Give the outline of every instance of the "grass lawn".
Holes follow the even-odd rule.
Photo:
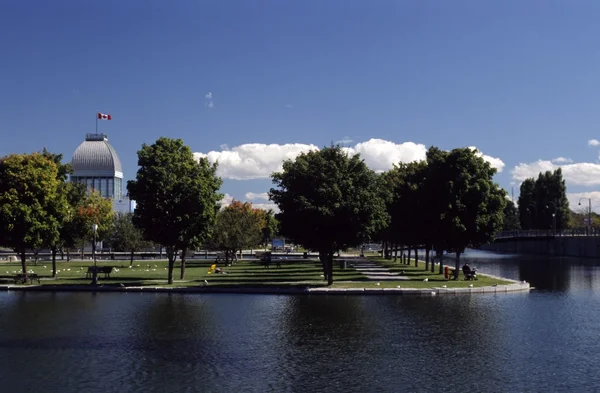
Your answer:
[[[205,279],[210,286],[245,288],[254,287],[315,287],[326,286],[319,261],[314,259],[281,259],[281,267],[277,268],[274,260],[268,269],[256,260],[241,260],[232,266],[225,266],[221,263],[216,266],[223,268],[227,274],[208,274],[208,270],[214,260],[192,259],[187,261],[185,279],[180,281],[179,261],[175,265],[173,287],[203,286]],[[481,276],[478,281],[446,281],[441,275],[424,272],[424,262],[415,269],[413,261],[411,266],[379,258],[369,258],[396,272],[404,271],[403,276],[408,279],[380,282],[369,280],[363,275],[350,267],[342,270],[336,262],[334,266],[334,287],[345,288],[428,288],[445,285],[449,288],[455,287],[482,286],[509,283],[504,281]],[[124,286],[167,286],[167,268],[168,264],[166,260],[145,260],[135,261],[131,269],[128,261],[122,261],[97,261],[98,266],[111,266],[115,268],[110,279],[105,279],[103,274],[99,274],[99,283],[105,285]],[[37,267],[29,262],[28,271],[37,273],[41,278],[41,285],[89,285],[92,279],[86,277],[87,268],[94,264],[90,261],[74,261],[68,262],[57,260],[58,274],[56,280],[51,277],[51,261],[39,261]],[[20,262],[1,262],[0,267],[0,282],[13,283],[12,277],[21,271]]]

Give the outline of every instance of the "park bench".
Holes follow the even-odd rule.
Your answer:
[[[110,278],[110,274],[114,271],[112,266],[99,266],[95,267],[93,266],[89,266],[86,273],[86,278],[90,278],[93,277],[94,271],[95,269],[97,274],[97,275],[102,274],[104,274],[104,278]]]
[[[19,283],[23,284],[27,284],[28,282],[32,284],[34,280],[38,282],[39,285],[40,283],[40,279],[37,273],[26,274],[18,274],[13,277],[15,284]]]

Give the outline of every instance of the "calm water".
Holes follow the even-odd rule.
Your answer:
[[[592,260],[522,258],[473,252],[466,256],[481,271],[528,281],[539,289],[526,294],[420,297],[313,297],[301,296],[49,293],[0,293],[0,392],[279,392],[454,392],[588,392],[600,390],[600,345],[597,338],[600,327],[600,267]]]

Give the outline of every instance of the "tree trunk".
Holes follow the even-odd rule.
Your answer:
[[[454,280],[458,280],[460,268],[460,252],[456,252],[455,263],[455,269],[454,276],[455,274]]]
[[[135,251],[131,250],[130,255],[130,265],[132,268],[134,261],[134,252]]]
[[[57,272],[56,265],[56,256],[57,252],[56,248],[52,248],[52,277],[55,278],[56,278],[56,270]]]
[[[433,255],[433,251],[434,251],[432,247],[430,251],[432,253],[431,256],[431,273],[434,273],[435,269],[435,267]]]
[[[175,253],[174,247],[167,247],[167,251],[166,249],[168,260],[168,284],[171,285],[173,284],[173,273],[176,254]]]
[[[39,250],[34,250],[34,266],[37,266],[37,264],[39,257]]]
[[[25,279],[27,279],[27,268],[26,261],[25,250],[23,250],[20,252],[21,260],[22,271],[25,276]]]
[[[407,265],[410,265],[411,261],[411,251],[410,246],[407,251],[408,251],[407,254]]]
[[[322,265],[324,281],[328,279],[328,272],[326,266],[325,254],[323,252],[319,251],[319,259]]]
[[[61,255],[61,260],[64,260],[64,248],[61,247],[60,249]]]
[[[333,283],[333,253],[328,253],[326,258],[327,260],[327,269],[328,273],[327,276],[328,286],[331,286]]]
[[[181,257],[180,274],[180,280],[183,280],[185,276],[185,270],[186,260],[187,248],[183,248],[182,251]]]
[[[396,244],[394,244],[394,262],[397,262],[398,258],[398,245]]]
[[[415,252],[415,267],[418,267],[418,249],[416,246],[414,250]]]
[[[425,246],[425,271],[428,271],[429,269],[429,254],[430,250],[429,250],[428,246]]]
[[[84,249],[85,243],[86,242],[82,241],[81,246],[81,259],[84,260]]]
[[[70,248],[68,248],[67,251],[67,262],[70,262]]]

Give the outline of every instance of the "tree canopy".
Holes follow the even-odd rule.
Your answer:
[[[23,274],[27,274],[25,255],[26,249],[36,249],[56,242],[59,236],[59,228],[61,223],[54,212],[58,209],[56,201],[59,196],[59,189],[58,168],[55,162],[44,155],[39,153],[31,154],[13,154],[0,159],[0,244],[12,248],[20,255]]]
[[[319,252],[325,278],[330,286],[333,281],[333,255],[336,251],[361,244],[387,223],[387,215],[384,201],[378,189],[380,183],[376,174],[368,168],[359,155],[350,156],[339,146],[331,146],[318,150],[300,154],[295,160],[288,160],[283,163],[283,171],[272,175],[272,180],[275,186],[269,193],[270,198],[278,205],[280,212],[277,216],[280,223],[280,232],[295,243]]]
[[[168,277],[169,284],[173,284],[173,266],[178,251],[206,242],[215,221],[222,195],[218,191],[222,182],[216,175],[216,164],[211,166],[205,158],[195,160],[189,146],[184,145],[183,140],[161,137],[152,145],[144,144],[138,152],[138,162],[139,168],[136,179],[128,182],[127,187],[130,196],[137,203],[132,222],[143,231],[145,239],[165,246],[169,260]]]
[[[558,168],[554,172],[548,171],[539,174],[537,179],[530,178],[525,180],[521,185],[518,201],[518,207],[521,226],[524,229],[555,229],[559,231],[568,228],[571,215],[569,204],[566,194],[566,185],[562,173],[562,169]]]

